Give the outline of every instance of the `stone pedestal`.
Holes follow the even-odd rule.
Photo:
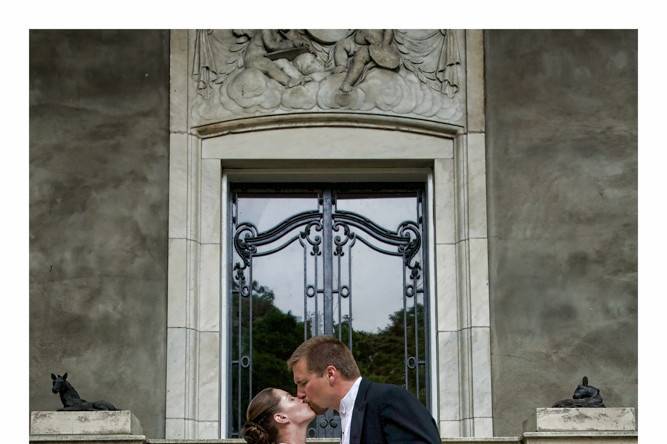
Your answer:
[[[633,408],[538,408],[536,411],[536,424],[538,433],[547,431],[556,432],[593,431],[636,431],[636,425],[635,414]]]
[[[637,444],[638,437],[636,432],[625,432],[605,431],[589,432],[582,431],[580,432],[525,432],[523,435],[523,443],[526,444]]]
[[[82,444],[86,443],[125,444],[137,444],[146,442],[139,420],[128,409],[119,411],[37,411],[31,412],[30,430],[30,442],[45,444],[52,443],[75,442]]]
[[[634,409],[630,408],[537,408],[536,413],[536,432],[523,432],[523,444],[636,444],[638,438],[636,430],[636,422]]]

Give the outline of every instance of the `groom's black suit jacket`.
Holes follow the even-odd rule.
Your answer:
[[[427,410],[415,397],[400,386],[386,384],[374,383],[362,378],[355,402],[351,420],[350,435],[350,444],[382,444],[386,443],[407,444],[419,443],[440,444],[441,442],[435,421]]]

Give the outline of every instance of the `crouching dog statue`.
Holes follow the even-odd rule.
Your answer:
[[[605,407],[599,389],[593,386],[588,385],[588,378],[584,376],[581,384],[577,386],[573,395],[572,399],[567,399],[556,402],[552,407],[556,408],[561,407],[593,407],[600,408]]]
[[[52,392],[59,394],[63,407],[57,410],[62,411],[84,411],[107,410],[113,411],[118,410],[114,405],[107,401],[102,400],[91,402],[81,399],[78,393],[74,388],[67,380],[68,374],[56,375],[52,373],[51,378],[53,382],[52,388]]]

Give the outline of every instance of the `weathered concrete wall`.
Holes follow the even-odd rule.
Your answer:
[[[168,180],[168,129],[169,33],[164,31],[31,31],[30,38],[30,410],[46,410],[60,408],[59,398],[51,392],[50,372],[66,372],[81,396],[89,400],[105,399],[136,414],[149,437],[164,437],[165,384]]]
[[[495,435],[518,434],[524,420],[535,414],[535,407],[544,407],[569,396],[583,375],[588,375],[591,384],[600,388],[607,406],[637,406],[637,32],[629,31],[492,31],[486,33],[487,151],[492,347]]]

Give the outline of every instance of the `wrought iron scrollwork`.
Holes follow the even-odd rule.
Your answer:
[[[334,246],[335,246],[333,254],[337,256],[341,257],[345,255],[343,248],[347,243],[354,240],[356,233],[352,232],[347,224],[342,223],[334,219],[332,226],[334,232],[338,232],[341,227],[343,230],[342,236],[339,234],[333,237]]]
[[[390,231],[382,227],[365,217],[349,211],[342,210],[338,210],[333,214],[334,226],[344,227],[345,238],[340,242],[342,246],[350,237],[350,226],[358,228],[373,238],[381,243],[397,247],[395,252],[377,247],[367,240],[356,234],[357,237],[368,246],[376,251],[386,254],[394,255],[403,257],[405,266],[409,265],[421,247],[421,235],[419,226],[415,222],[409,221],[402,222],[398,227],[396,231]]]
[[[257,229],[252,223],[242,223],[237,226],[234,238],[234,245],[236,250],[244,263],[243,269],[249,264],[251,256],[257,251],[256,246],[252,244],[252,240],[256,239],[257,235]]]
[[[387,254],[402,256],[405,265],[412,269],[416,266],[411,262],[421,247],[421,235],[419,226],[414,222],[410,221],[402,222],[395,231],[390,231],[378,225],[369,219],[353,212],[339,210],[332,214],[334,232],[343,231],[342,235],[335,235],[333,239],[335,247],[334,255],[344,256],[343,248],[347,243],[358,236],[350,227],[355,227],[366,233],[379,242],[397,247],[396,251],[385,250],[372,244],[368,240],[360,239],[370,247],[377,251]],[[313,233],[322,231],[322,213],[316,210],[296,214],[276,226],[260,234],[253,224],[246,222],[239,224],[236,228],[234,236],[234,247],[246,266],[249,264],[251,256],[263,256],[280,250],[284,248],[297,238],[293,238],[276,248],[266,252],[259,252],[258,247],[274,243],[287,233],[302,225],[306,225],[303,231],[299,232],[299,237],[307,241],[312,247],[311,255],[321,255],[322,236]]]
[[[259,233],[256,227],[251,223],[246,222],[238,224],[233,237],[234,247],[246,266],[250,263],[251,257],[256,256],[264,256],[281,250],[299,238],[305,239],[313,248],[313,254],[319,254],[319,247],[322,241],[321,236],[315,235],[311,237],[311,229],[315,227],[315,231],[322,231],[322,214],[318,209],[297,214],[285,220],[269,230]],[[258,251],[259,247],[269,245],[279,240],[288,233],[303,225],[306,225],[305,229],[300,233],[277,247],[263,252]]]
[[[309,222],[306,226],[303,231],[299,233],[300,238],[308,242],[311,246],[310,256],[321,256],[321,252],[322,236],[311,233],[312,228],[317,232],[321,232],[323,228],[322,225],[322,220],[317,221]]]
[[[415,222],[407,221],[400,224],[396,232],[407,242],[403,245],[399,246],[399,251],[402,255],[404,259],[404,264],[412,269],[411,262],[421,247],[421,234],[419,226]]]

